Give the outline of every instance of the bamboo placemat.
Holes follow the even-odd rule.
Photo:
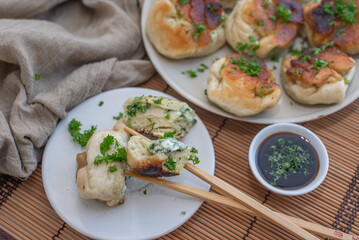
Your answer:
[[[327,148],[330,160],[329,172],[323,184],[313,192],[300,197],[287,197],[274,194],[262,187],[254,178],[248,166],[247,156],[250,143],[257,132],[262,129],[265,125],[245,123],[218,116],[190,104],[205,124],[211,136],[215,148],[216,158],[216,166],[215,175],[245,192],[272,209],[310,221],[318,222],[324,226],[359,235],[359,226],[356,222],[359,203],[359,99],[355,102],[338,112],[327,117],[301,124],[318,134]],[[89,239],[77,232],[59,218],[47,200],[42,183],[41,164],[31,177],[24,181],[0,174],[0,239]],[[263,219],[254,217],[209,203],[204,203],[193,217],[179,228],[159,239],[296,239],[292,235]],[[149,81],[139,86],[165,92],[184,101],[186,101],[166,84],[160,76],[156,75]],[[212,188],[215,193],[218,189]]]

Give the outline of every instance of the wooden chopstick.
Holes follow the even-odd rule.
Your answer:
[[[211,202],[245,212],[253,216],[257,213],[244,206],[238,202],[228,197],[219,194],[188,186],[162,179],[151,177],[147,177],[139,175],[129,170],[125,170],[124,173],[129,176],[137,178],[144,181],[148,182],[173,190],[189,195],[199,198],[206,201]],[[336,239],[348,240],[357,239],[358,236],[348,234],[340,231],[325,227],[321,225],[290,216],[281,213],[275,212],[280,216],[289,220],[299,226],[311,232],[327,238]]]
[[[185,164],[186,169],[198,177],[214,186],[218,187],[227,194],[255,212],[259,215],[275,223],[280,226],[289,231],[293,234],[303,239],[320,239],[306,231],[295,224],[288,219],[282,216],[275,212],[253,199],[249,196],[222,180],[212,175],[190,163]],[[133,135],[138,135],[149,141],[152,141],[130,128],[126,127],[125,126],[125,130],[129,133]]]

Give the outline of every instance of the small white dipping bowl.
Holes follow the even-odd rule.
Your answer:
[[[305,194],[311,192],[321,184],[325,178],[327,174],[329,166],[329,160],[327,152],[325,147],[321,140],[311,131],[304,127],[296,124],[286,123],[280,123],[276,124],[270,125],[262,129],[253,139],[249,149],[249,164],[252,172],[258,181],[265,187],[271,191],[279,194],[284,195],[292,196]],[[261,174],[258,169],[256,157],[258,149],[264,140],[268,137],[274,134],[282,132],[287,132],[296,134],[308,139],[311,144],[317,152],[319,160],[319,169],[318,173],[315,178],[308,184],[300,188],[296,189],[286,189],[280,188],[273,186],[263,178]]]

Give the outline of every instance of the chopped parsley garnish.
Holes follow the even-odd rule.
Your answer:
[[[82,123],[76,120],[77,119],[72,119],[70,123],[68,124],[68,128],[72,137],[73,137],[73,141],[78,142],[82,147],[86,146],[87,143],[90,138],[96,130],[98,128],[95,126],[90,126],[92,127],[88,130],[85,130],[84,133],[82,133],[80,132],[82,124]]]
[[[288,10],[284,4],[279,4],[276,9],[276,13],[277,15],[281,20],[281,22],[287,22],[292,21],[292,12],[289,8]]]
[[[290,140],[286,142],[286,140],[282,138],[278,138],[277,145],[271,145],[272,155],[268,156],[268,160],[271,164],[271,168],[275,167],[276,168],[269,173],[274,176],[274,180],[270,184],[275,185],[278,180],[282,177],[286,179],[290,173],[295,173],[303,168],[303,164],[308,164],[313,162],[308,151],[304,149],[300,146],[295,144]],[[307,172],[308,175],[308,169]]]
[[[324,2],[323,7],[323,9],[325,13],[330,15],[334,15],[334,13],[333,4],[328,2]]]
[[[336,34],[339,38],[342,34],[343,34],[345,30],[342,28],[338,30]]]
[[[191,70],[188,70],[185,72],[189,74],[188,75],[192,78],[198,77],[197,76],[197,75],[195,71]]]
[[[302,60],[303,64],[304,63],[308,62],[311,58],[311,56],[307,56],[309,55],[305,56],[304,56]]]
[[[269,4],[269,0],[263,0],[265,1],[261,4],[264,8],[268,8]]]
[[[195,32],[193,33],[192,34],[193,39],[197,39],[200,34],[207,28],[206,25],[202,24],[200,25],[192,24],[192,25],[194,28]]]
[[[180,0],[180,4],[183,6],[189,2],[191,0]]]
[[[202,63],[202,64],[199,65],[205,69],[208,69],[208,66]]]
[[[153,99],[153,102],[156,104],[162,104],[163,97],[157,99]]]
[[[300,76],[300,74],[296,68],[294,71],[294,75],[299,76]]]
[[[148,121],[151,122],[152,122],[152,119],[151,118],[147,118]]]
[[[318,55],[320,52],[325,50],[326,48],[334,45],[334,43],[335,42],[331,41],[327,43],[318,48],[316,47],[314,47],[310,50],[312,51],[314,56],[318,56]]]
[[[101,106],[105,103],[102,101],[100,101],[98,105],[99,106]]]
[[[273,66],[273,70],[276,70],[278,68],[275,66]]]
[[[122,118],[123,117],[123,113],[121,112],[119,112],[118,116],[113,116],[114,121],[115,120],[118,120]]]
[[[147,194],[147,190],[146,188],[143,192],[144,196],[145,195]]]
[[[344,82],[347,86],[350,82],[347,77],[344,77]]]
[[[250,56],[254,56],[256,50],[259,49],[260,46],[259,45],[257,42],[256,38],[254,36],[250,35],[248,38],[249,42],[247,43],[237,42],[237,46],[236,47],[238,51],[238,52],[247,51]]]
[[[324,68],[328,67],[329,63],[324,60],[317,58],[316,57],[314,65],[311,67],[317,71],[315,72],[319,72],[319,70]]]
[[[107,135],[103,140],[103,141],[100,145],[100,151],[102,155],[106,155],[105,154],[109,149],[110,151],[110,149],[113,144],[115,139],[114,138],[112,135]]]
[[[95,157],[94,164],[95,165],[97,166],[103,162],[107,164],[114,161],[119,162],[125,162],[127,159],[127,153],[125,147],[120,147],[120,146],[117,140],[111,135],[107,135],[103,140],[103,141],[100,145],[100,149],[101,155],[98,155]],[[107,154],[107,152],[111,149],[112,145],[116,149],[114,153],[112,154]]]
[[[108,169],[108,171],[112,173],[113,172],[117,171],[117,167],[115,166],[109,166]]]
[[[291,53],[293,55],[297,56],[298,58],[302,56],[303,54],[302,55],[302,50],[295,49],[293,46],[290,46],[289,49],[289,53]]]
[[[186,215],[186,211],[181,211],[180,216],[182,216]]]
[[[293,106],[293,102],[291,101],[290,100],[290,105]]]
[[[241,70],[246,72],[248,76],[259,76],[261,68],[261,62],[254,58],[250,60],[249,60],[246,58],[236,59],[232,57],[230,58],[230,62],[237,65]]]
[[[40,79],[40,75],[39,74],[35,74],[34,77],[34,78],[36,81]]]
[[[198,153],[198,150],[196,148],[192,147],[190,151],[193,153]]]
[[[258,26],[264,26],[265,21],[263,19],[261,20],[254,19],[255,24]]]
[[[275,62],[279,62],[279,57],[278,56],[274,56],[270,59]]]
[[[170,120],[170,114],[169,113],[165,115],[165,119]]]
[[[143,113],[145,113],[147,109],[148,109],[152,106],[147,102],[147,98],[145,103],[142,102],[143,98],[144,97],[135,97],[132,103],[128,105],[127,106],[127,113],[130,119],[131,118],[135,116],[136,116],[137,111],[139,111]]]
[[[274,15],[270,15],[269,18],[274,21],[276,20],[276,16]]]
[[[222,22],[226,21],[227,17],[226,15],[222,15],[220,19],[220,22]]]
[[[199,156],[193,155],[189,155],[188,160],[193,162],[194,165],[198,164],[200,161],[198,157]]]
[[[336,0],[336,4],[333,9],[333,4],[328,2],[324,2],[323,7],[323,9],[325,13],[330,15],[334,15],[340,18],[344,23],[345,24],[354,24],[356,21],[356,16],[359,12],[356,8],[357,6],[354,2],[353,0],[344,2],[344,0]]]
[[[174,138],[174,137],[176,133],[176,131],[172,131],[174,132],[165,132],[163,136],[163,138]]]
[[[168,157],[168,160],[164,162],[164,166],[168,168],[168,169],[172,171],[176,169],[176,165],[177,163],[171,156],[170,154]]]
[[[205,89],[204,92],[205,95],[207,95],[207,89]]]

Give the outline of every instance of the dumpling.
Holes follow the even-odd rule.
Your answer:
[[[150,12],[147,20],[146,29],[149,39],[159,53],[170,58],[176,59],[180,59],[192,57],[205,56],[215,51],[225,44],[224,30],[221,23],[225,19],[222,5],[219,0],[190,0],[186,1],[180,0],[157,0]]]
[[[124,119],[130,128],[134,129],[135,131],[148,133],[158,137],[163,136],[167,132],[175,132],[175,137],[180,138],[184,136],[196,122],[195,115],[195,111],[189,107],[187,103],[163,97],[143,96],[141,97],[134,97],[130,98],[123,104],[124,114]]]
[[[77,179],[77,184],[81,197],[88,199],[97,199],[101,201],[105,201],[107,205],[111,207],[124,202],[125,187],[125,178],[123,172],[126,167],[126,160],[127,156],[125,147],[129,138],[129,134],[125,132],[115,131],[99,131],[95,132],[88,142],[86,148],[86,153],[78,154],[77,159],[78,164]]]
[[[359,20],[358,22],[359,14],[359,0],[345,1],[341,0],[333,1],[334,0],[326,1],[319,1],[315,2],[310,2],[303,8],[305,23],[305,32],[311,45],[321,45],[333,41],[335,47],[346,53],[355,54],[359,52]]]
[[[207,82],[207,93],[209,100],[216,104],[225,110],[239,116],[248,116],[260,113],[265,109],[269,109],[275,106],[281,97],[281,89],[276,83],[276,79],[274,74],[271,70],[267,68],[263,60],[242,53],[240,54],[230,54],[229,56],[221,58],[212,65]]]
[[[299,58],[295,56],[285,58],[282,63],[282,83],[286,93],[296,101],[305,104],[328,104],[339,103],[344,99],[347,88],[354,75],[355,67],[355,61],[344,53],[340,52],[337,48],[324,46],[320,47],[308,48],[303,51],[303,55]]]
[[[285,48],[291,44],[297,34],[299,28],[303,22],[302,7],[294,0],[242,0],[237,2],[236,6],[225,22],[225,35],[228,42],[235,50],[251,52],[260,57],[264,58],[278,53],[281,49]]]
[[[199,162],[197,155],[196,157],[197,150],[193,148],[191,149],[186,145],[173,138],[164,138],[149,142],[140,136],[132,136],[129,141],[127,147],[127,151],[128,155],[127,162],[131,170],[141,175],[154,177],[179,175],[182,169],[187,162],[191,160],[195,163]]]

